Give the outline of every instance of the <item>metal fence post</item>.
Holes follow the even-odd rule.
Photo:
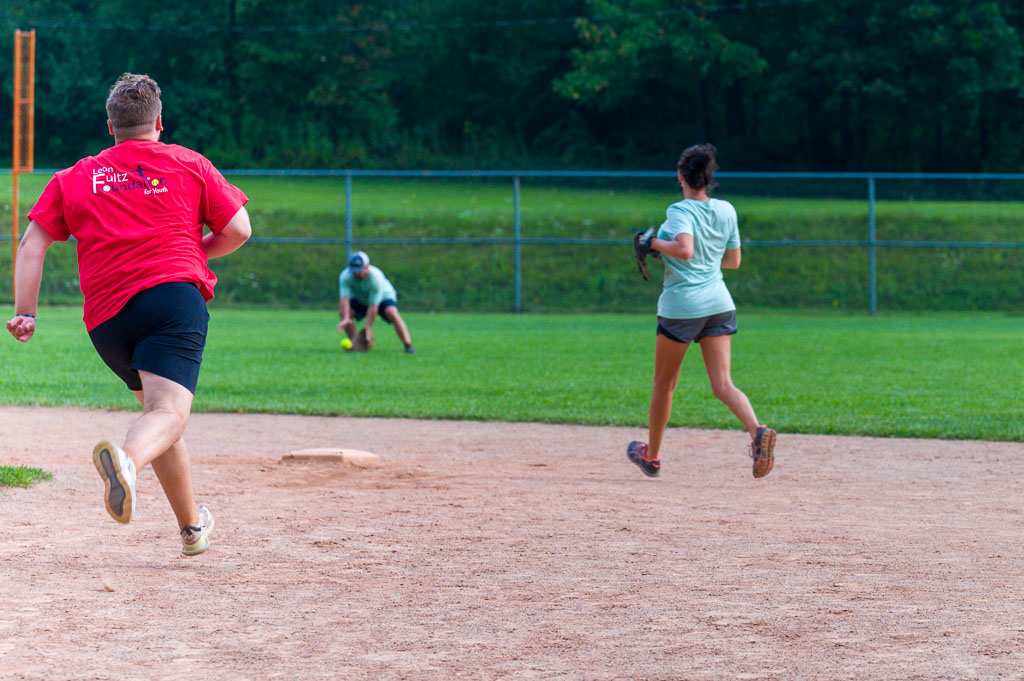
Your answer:
[[[346,249],[346,266],[348,258],[352,252],[352,174],[347,170],[345,178],[345,187],[346,197],[345,201],[346,223],[345,241]]]
[[[522,309],[522,294],[521,287],[522,283],[521,260],[521,224],[520,201],[520,176],[516,174],[513,178],[514,198],[514,234],[515,272],[515,312],[519,313]]]
[[[871,175],[868,180],[869,216],[869,277],[870,299],[870,315],[875,315],[877,311],[877,290],[876,267],[876,243],[875,192],[875,177]]]

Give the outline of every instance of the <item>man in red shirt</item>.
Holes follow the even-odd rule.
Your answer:
[[[5,325],[17,341],[28,342],[35,330],[39,287],[47,248],[56,240],[76,239],[86,330],[101,357],[143,404],[143,414],[130,426],[122,447],[106,439],[95,446],[93,461],[104,482],[106,511],[119,522],[129,524],[135,507],[137,471],[151,463],[178,520],[185,555],[195,555],[208,549],[214,519],[206,507],[197,507],[193,494],[189,459],[183,437],[198,378],[209,318],[205,303],[212,298],[216,277],[207,267],[207,260],[233,252],[252,235],[243,192],[227,182],[205,157],[184,147],[159,143],[162,126],[160,88],[149,76],[125,73],[112,87],[106,103],[108,129],[116,145],[55,174],[29,214],[30,223],[19,246],[16,270],[15,316]]]

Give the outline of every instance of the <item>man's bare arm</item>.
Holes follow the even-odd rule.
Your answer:
[[[18,341],[27,342],[35,331],[39,289],[47,250],[54,243],[54,239],[35,221],[31,220],[18,248],[15,275],[16,296],[15,301],[15,316],[5,324],[7,329]]]
[[[208,258],[216,258],[232,253],[245,243],[250,237],[252,232],[250,220],[247,212],[243,205],[220,232],[211,232],[203,238],[203,249]]]

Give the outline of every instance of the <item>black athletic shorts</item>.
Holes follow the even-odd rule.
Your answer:
[[[700,318],[688,319],[670,319],[659,316],[656,334],[661,334],[674,341],[680,343],[699,342],[703,338],[713,336],[732,335],[737,333],[737,326],[735,310],[727,312]]]
[[[355,319],[360,320],[364,318],[368,310],[367,306],[363,304],[355,298],[350,298],[350,305]],[[388,299],[384,299],[378,306],[378,317],[390,324],[390,320],[383,314],[388,307],[395,307],[397,310],[397,304],[394,300]]]
[[[195,284],[182,282],[172,282],[158,285],[134,295],[118,313],[89,332],[90,339],[103,361],[133,391],[143,390],[139,371],[145,371],[176,382],[194,393],[196,388],[206,339],[209,317],[205,302]]]

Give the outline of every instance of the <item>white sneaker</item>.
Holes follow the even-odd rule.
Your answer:
[[[110,441],[104,440],[97,444],[93,453],[94,465],[106,484],[104,496],[105,505],[108,512],[116,521],[126,524],[130,522],[133,514],[136,482],[136,466],[120,447]]]
[[[186,526],[181,530],[182,548],[182,553],[187,556],[191,556],[201,554],[209,548],[210,544],[209,536],[214,526],[214,520],[212,515],[206,507],[199,507],[199,526]]]

